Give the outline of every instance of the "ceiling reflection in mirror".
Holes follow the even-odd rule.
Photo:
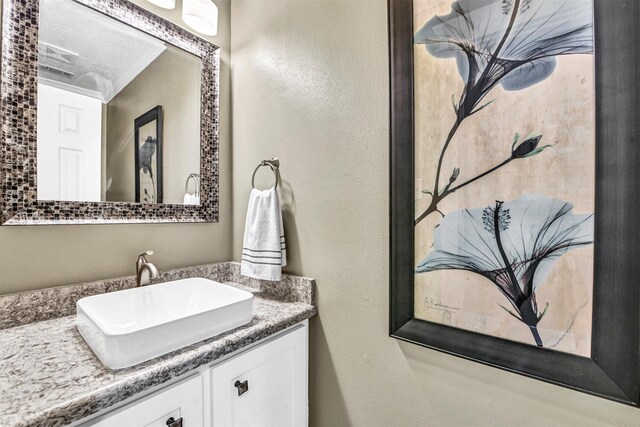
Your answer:
[[[201,59],[143,32],[70,0],[41,0],[38,55],[37,188],[38,200],[133,202],[144,203],[199,204],[200,145],[200,119]]]

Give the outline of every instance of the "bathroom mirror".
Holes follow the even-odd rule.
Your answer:
[[[4,3],[2,53],[2,219],[3,225],[24,224],[162,222],[209,222],[217,220],[218,82],[219,53],[217,47],[125,0],[28,0]]]

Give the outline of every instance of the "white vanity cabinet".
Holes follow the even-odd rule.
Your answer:
[[[217,427],[253,427],[262,426],[293,427],[306,426],[308,418],[308,350],[307,326],[292,331],[283,336],[223,362],[211,369],[212,401],[212,426]]]
[[[183,427],[199,427],[204,426],[203,377],[199,373],[190,378],[171,385],[136,401],[112,413],[107,414],[97,419],[92,423],[85,424],[85,426],[104,427],[128,426],[133,427],[166,427],[171,424],[166,422],[171,418],[178,421],[175,427],[179,426],[179,420],[183,420]]]
[[[305,427],[308,423],[308,325],[306,320],[282,333],[259,342],[248,349],[243,349],[212,365],[199,368],[185,375],[172,383],[116,409],[110,409],[80,426],[87,427],[243,427]]]

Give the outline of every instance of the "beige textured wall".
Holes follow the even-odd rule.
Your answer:
[[[220,182],[220,222],[213,224],[110,225],[89,226],[0,227],[0,294],[8,293],[133,274],[136,254],[151,248],[157,252],[152,258],[161,270],[229,259],[232,221],[231,215],[230,120],[231,116],[229,48],[230,38],[230,0],[215,0],[219,10],[219,28],[218,35],[208,40],[221,47],[221,77]],[[181,26],[180,10],[181,0],[177,1],[178,8],[171,11],[157,8],[145,0],[131,1]]]
[[[134,127],[135,119],[160,104],[163,109],[163,204],[183,204],[185,181],[190,173],[200,173],[200,118],[201,60],[195,56],[169,45],[166,50],[116,96],[108,103],[107,138],[107,164],[106,179],[112,181],[106,200],[135,202],[134,145],[135,136]]]
[[[252,171],[259,160],[275,155],[281,157],[284,188],[286,232],[291,271],[317,278],[320,316],[311,322],[311,424],[326,426],[476,426],[605,425],[628,426],[640,424],[639,410],[396,341],[388,337],[388,78],[386,0],[232,0],[233,147],[234,257],[240,259],[244,219]]]

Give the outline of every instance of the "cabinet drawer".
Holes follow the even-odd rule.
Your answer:
[[[201,375],[197,375],[170,386],[140,399],[120,409],[100,417],[82,426],[85,427],[167,427],[167,421],[171,418],[178,421],[182,418],[182,427],[204,427],[203,414],[203,379]]]
[[[307,395],[307,329],[305,325],[282,336],[248,351],[211,368],[213,427],[235,426],[258,427],[262,426],[275,427],[299,427],[307,425],[308,404]]]

